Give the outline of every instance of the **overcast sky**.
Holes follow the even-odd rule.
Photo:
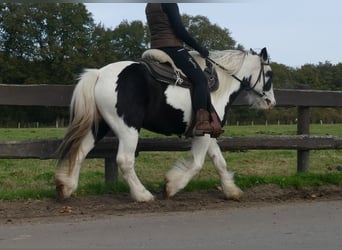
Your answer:
[[[179,3],[180,12],[191,16],[202,15],[208,17],[211,23],[216,24],[223,28],[229,29],[232,37],[246,48],[260,49],[267,46],[272,61],[294,67],[299,67],[307,63],[316,64],[327,61],[336,64],[342,62],[342,0],[246,0],[238,1],[233,1],[212,3]],[[87,9],[91,12],[96,23],[100,22],[108,27],[114,28],[124,20],[130,21],[139,20],[146,22],[145,13],[145,3],[86,3]]]

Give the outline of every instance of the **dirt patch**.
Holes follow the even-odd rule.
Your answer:
[[[264,185],[245,190],[243,198],[238,202],[225,199],[222,193],[217,190],[211,190],[191,192],[182,192],[170,199],[163,199],[162,194],[156,194],[156,201],[148,203],[139,203],[132,201],[128,194],[90,196],[74,197],[62,202],[58,202],[53,199],[32,200],[0,201],[0,224],[14,224],[28,222],[51,222],[80,219],[88,219],[102,217],[109,215],[123,215],[137,213],[155,213],[159,212],[192,211],[210,209],[221,209],[252,206],[257,206],[266,203],[292,202],[302,200],[331,200],[342,199],[342,187],[334,186],[326,186],[297,189],[283,189],[276,185]]]

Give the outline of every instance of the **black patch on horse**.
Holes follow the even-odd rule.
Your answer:
[[[118,114],[124,121],[127,126],[136,128],[139,132],[141,128],[144,128],[159,133],[167,135],[175,134],[179,135],[183,134],[186,128],[186,124],[183,120],[183,111],[175,108],[166,103],[165,91],[168,86],[169,85],[161,84],[151,77],[147,71],[146,67],[138,63],[134,63],[125,68],[118,76],[117,86],[116,90],[118,98],[116,106]]]
[[[97,127],[95,127],[95,123],[92,127],[92,133],[95,139],[95,143],[96,143],[101,140],[104,136],[106,136],[110,129],[108,125],[104,120],[105,119],[101,119],[99,122]]]

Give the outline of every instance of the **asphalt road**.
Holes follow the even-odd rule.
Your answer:
[[[53,247],[64,248],[147,248],[170,248],[243,249],[251,249],[255,250],[262,249],[297,249],[342,250],[342,200],[338,201],[302,202],[296,203],[259,205],[243,208],[234,208],[223,210],[214,210],[194,212],[182,212],[158,214],[143,214],[119,216],[109,216],[105,218],[98,219],[76,220],[68,222],[40,223],[17,225],[0,225],[0,248],[49,248]]]

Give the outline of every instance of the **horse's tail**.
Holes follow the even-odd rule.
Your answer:
[[[71,171],[77,158],[77,154],[80,148],[82,141],[87,134],[91,130],[93,126],[97,129],[98,117],[98,113],[95,101],[95,88],[99,75],[99,70],[93,69],[87,69],[81,76],[74,90],[71,102],[70,109],[70,123],[63,140],[57,151],[59,157],[58,166],[64,159],[69,158],[69,171]]]

